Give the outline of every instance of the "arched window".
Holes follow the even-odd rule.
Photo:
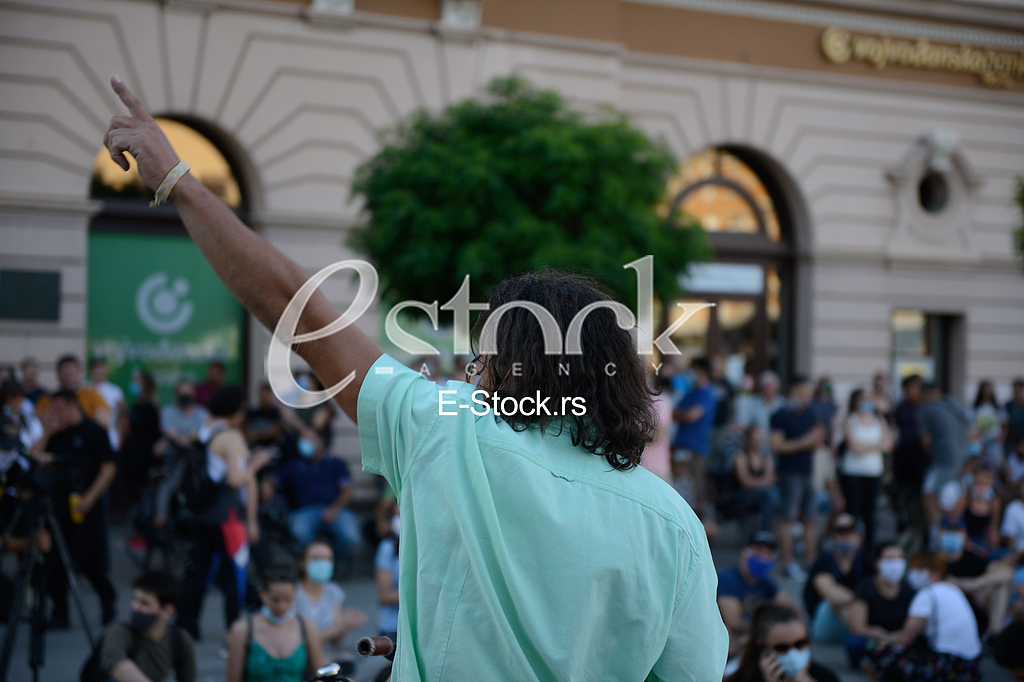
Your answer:
[[[769,368],[785,377],[790,370],[791,321],[792,253],[790,214],[768,168],[758,162],[758,155],[742,148],[711,147],[687,159],[668,183],[664,211],[679,209],[697,219],[707,233],[714,251],[714,262],[696,265],[681,283],[687,294],[677,302],[713,302],[716,307],[702,311],[688,320],[673,337],[687,355],[721,354],[727,376],[737,384],[745,373],[755,374]],[[674,304],[669,311],[670,322],[680,314]]]
[[[111,381],[121,386],[127,395],[133,379],[142,371],[154,375],[161,403],[173,402],[175,385],[182,379],[202,381],[210,362],[223,363],[226,383],[245,383],[246,318],[243,308],[216,276],[186,232],[172,204],[149,208],[154,193],[142,183],[132,158],[127,173],[112,160],[106,148],[97,151],[89,194],[103,205],[90,224],[87,281],[87,350],[90,358],[103,357],[108,363]],[[156,118],[178,156],[192,167],[190,173],[245,219],[246,190],[227,155],[200,129],[175,120]]]
[[[155,118],[156,122],[163,131],[177,154],[191,166],[190,172],[231,208],[238,210],[242,207],[242,194],[233,170],[224,155],[210,140],[195,129],[183,123],[168,118]],[[90,197],[96,199],[150,200],[154,194],[144,184],[139,176],[134,159],[129,158],[130,170],[126,172],[112,160],[106,148],[101,148],[96,155],[90,187]]]

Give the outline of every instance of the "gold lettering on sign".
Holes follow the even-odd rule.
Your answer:
[[[995,88],[1008,88],[1017,80],[1024,80],[1024,52],[1018,54],[1000,53],[987,49],[978,49],[962,43],[959,47],[932,44],[927,39],[899,40],[883,36],[871,37],[851,35],[848,31],[837,27],[829,27],[821,35],[821,49],[826,59],[834,63],[841,64],[852,60],[866,62],[878,69],[891,65],[976,75],[984,85]]]

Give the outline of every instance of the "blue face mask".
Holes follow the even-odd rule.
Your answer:
[[[285,623],[292,619],[296,614],[296,610],[294,605],[280,617],[274,615],[268,606],[263,605],[260,612],[267,620],[276,625],[280,625]]]
[[[306,572],[309,578],[316,583],[324,584],[330,581],[333,576],[334,570],[333,564],[330,560],[324,559],[314,559],[307,562]]]
[[[854,554],[858,548],[856,543],[852,542],[835,542],[834,547],[835,551],[841,554],[847,555]]]
[[[859,411],[864,412],[874,412],[874,404],[872,401],[864,400],[859,403]]]
[[[300,455],[305,458],[312,458],[315,454],[316,448],[314,443],[309,438],[300,438],[297,444],[297,448]]]
[[[960,553],[964,546],[964,538],[959,532],[953,531],[947,531],[940,534],[940,547],[945,553],[952,554]]]
[[[785,677],[790,678],[794,677],[801,671],[805,669],[810,661],[810,652],[809,648],[799,649],[789,649],[785,654],[777,655],[777,660],[782,667]]]
[[[971,441],[968,446],[969,452],[969,456],[974,457],[980,455],[982,451],[982,443],[979,441]]]
[[[755,555],[750,555],[747,560],[747,571],[756,579],[764,579],[769,575],[774,565],[774,561],[763,559]]]

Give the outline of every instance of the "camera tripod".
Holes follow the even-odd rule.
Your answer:
[[[60,561],[66,574],[68,587],[80,618],[85,627],[85,634],[91,650],[95,649],[95,641],[88,627],[72,562],[60,525],[53,511],[53,503],[49,495],[38,492],[19,506],[5,533],[10,533],[27,507],[32,515],[28,556],[17,582],[0,653],[0,680],[6,680],[27,589],[31,583],[34,588],[30,624],[29,666],[32,670],[33,682],[38,682],[39,670],[45,663],[45,634],[47,623],[45,603],[47,594],[46,583],[47,556],[39,548],[40,535],[48,524],[57,556],[48,559]],[[38,567],[37,579],[33,581],[34,570]]]

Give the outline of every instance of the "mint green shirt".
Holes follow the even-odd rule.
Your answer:
[[[727,656],[728,636],[716,604],[717,577],[704,530],[692,510],[668,484],[646,470],[613,471],[605,459],[572,445],[569,435],[542,434],[537,428],[518,433],[492,415],[477,416],[470,409],[473,386],[452,380],[443,388],[386,355],[378,359],[365,378],[357,402],[363,469],[384,476],[397,493],[401,511],[398,648],[394,668],[394,682],[492,680],[581,682],[658,680],[720,682]],[[443,398],[468,406],[439,405],[439,390],[454,391]]]

